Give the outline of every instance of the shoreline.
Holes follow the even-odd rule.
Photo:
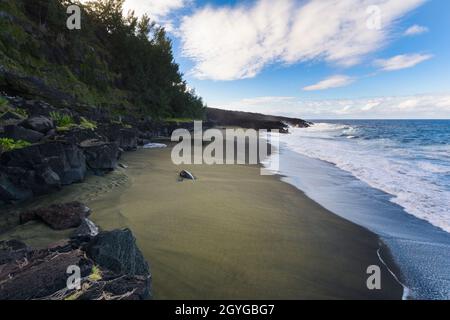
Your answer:
[[[440,300],[448,298],[448,251],[450,240],[448,233],[410,214],[397,204],[391,202],[392,196],[369,186],[349,173],[340,169],[333,164],[325,161],[305,156],[287,148],[283,148],[280,161],[284,164],[280,171],[287,177],[282,180],[292,185],[303,191],[309,197],[340,217],[364,227],[379,236],[389,249],[394,263],[401,272],[394,271],[401,281],[409,290],[408,299]]]
[[[310,199],[300,190],[280,180],[279,176],[259,177],[259,166],[182,166],[201,176],[195,185],[208,184],[205,190],[209,191],[210,202],[217,203],[215,193],[224,192],[219,198],[233,198],[233,204],[224,204],[234,213],[228,218],[215,216],[214,211],[205,215],[199,213],[199,207],[187,198],[199,196],[184,186],[179,191],[175,179],[177,170],[163,154],[167,154],[169,149],[141,151],[127,155],[125,159],[130,171],[131,185],[119,195],[113,193],[90,204],[96,213],[92,218],[98,225],[110,228],[118,227],[108,217],[115,213],[134,231],[144,254],[153,266],[155,297],[159,299],[237,298],[314,299],[334,298],[369,299],[375,298],[388,299],[402,299],[403,289],[385,268],[381,265],[383,282],[388,287],[380,293],[369,292],[365,286],[367,276],[362,261],[368,261],[372,264],[381,264],[377,255],[380,238],[371,232],[337,216]],[[249,241],[256,241],[254,237],[244,233],[254,233],[256,228],[261,228],[258,241],[266,242],[266,237],[273,237],[280,242],[287,237],[297,241],[307,238],[312,244],[305,245],[289,241],[281,245],[267,244],[259,247],[261,260],[267,261],[266,256],[274,256],[268,251],[271,247],[288,252],[296,252],[296,257],[291,260],[277,254],[274,255],[280,260],[272,270],[272,279],[264,281],[275,282],[277,270],[282,270],[286,264],[292,264],[291,269],[282,276],[291,279],[284,282],[285,289],[275,295],[249,293],[244,290],[238,295],[226,296],[227,291],[213,290],[206,295],[191,287],[180,293],[180,288],[171,289],[175,284],[186,286],[186,279],[178,279],[168,284],[162,284],[163,280],[157,276],[166,277],[180,267],[173,267],[188,257],[193,260],[186,268],[195,267],[201,268],[201,262],[212,260],[211,264],[216,267],[214,249],[203,242],[217,240],[217,234],[203,230],[209,227],[220,233],[223,229]],[[262,218],[252,207],[256,198],[263,202],[259,207],[269,206],[277,214],[290,213],[278,230],[268,233],[265,225],[259,221],[252,220],[250,226],[236,211],[242,211],[246,219],[260,219],[265,221],[278,222],[275,213],[265,210]],[[150,177],[160,182],[167,179],[174,180],[165,182],[167,190],[172,190],[184,205],[180,207],[170,202],[170,197],[164,196],[155,199],[152,191],[142,192],[142,187]],[[316,264],[326,264],[330,257],[326,255],[336,252],[328,247],[338,247],[343,257],[333,258],[342,269],[358,269],[358,277],[343,275],[342,271],[332,275],[333,268],[324,268],[322,276],[315,269],[324,267]],[[252,190],[251,194],[235,195],[238,191],[229,189],[240,188],[237,184],[227,185],[225,178],[251,179],[249,185],[263,193],[262,197],[254,194],[256,190]],[[252,263],[231,249],[220,247],[224,255],[237,255],[236,259],[245,265]],[[180,245],[169,233],[183,233],[179,237],[191,246]],[[321,230],[320,238],[313,234],[304,235],[309,227]],[[148,235],[149,230],[142,225],[151,220],[156,234]],[[196,272],[189,271],[191,281],[203,281]],[[270,191],[273,186],[276,195],[287,193],[286,201],[281,201]],[[312,279],[333,283],[326,286],[311,284]],[[208,233],[205,237],[199,236],[196,231],[186,232],[188,226],[198,229],[198,233]],[[244,275],[242,281],[254,284],[258,277],[250,277],[252,282]],[[219,238],[223,241],[239,242],[222,234]],[[397,269],[391,258],[385,258],[392,269]],[[209,286],[219,281],[210,278],[204,285]],[[309,213],[299,212],[298,206],[316,217],[304,217]],[[145,214],[146,203],[152,203],[152,209]],[[208,212],[209,200],[200,209]],[[301,271],[308,268],[313,271],[311,276]],[[119,209],[114,210],[110,204],[113,200]],[[302,251],[316,251],[303,257]],[[345,293],[335,288],[341,286],[346,287]],[[197,244],[208,249],[192,249]],[[309,220],[310,226],[304,227],[304,219]],[[312,257],[317,258],[314,262],[304,261]],[[175,208],[185,213],[171,213]],[[160,271],[161,267],[173,269],[170,271]],[[214,209],[225,215],[227,210]],[[162,223],[156,220],[168,215]],[[229,270],[234,270],[236,266],[228,265]],[[347,259],[356,259],[355,263],[350,263]],[[345,282],[342,277],[352,279]],[[311,286],[310,290],[305,290],[305,286]],[[359,253],[355,258],[353,250]],[[160,190],[163,195],[170,193]],[[222,272],[218,272],[218,276],[224,276]],[[298,281],[294,286],[290,281]],[[298,286],[302,292],[294,290]],[[186,181],[179,186],[191,183]],[[337,227],[344,230],[336,232]],[[292,224],[299,227],[296,231]],[[200,228],[194,223],[201,223]],[[338,238],[339,244],[333,243]],[[243,198],[250,196],[252,200]],[[355,249],[347,249],[353,245]]]
[[[327,299],[401,299],[403,291],[386,268],[381,265],[383,289],[379,292],[369,291],[365,286],[367,265],[378,263],[379,237],[366,229],[345,220],[325,209],[309,198],[300,190],[281,180],[282,176],[278,175],[263,177],[259,176],[259,166],[194,166],[186,168],[201,176],[195,185],[208,184],[206,188],[213,204],[231,196],[236,200],[226,208],[234,214],[229,218],[208,216],[203,206],[206,216],[198,212],[198,206],[189,201],[188,197],[196,197],[189,187],[190,181],[176,182],[176,170],[167,155],[170,148],[155,150],[142,150],[124,155],[123,161],[129,168],[120,172],[127,176],[126,182],[101,194],[87,203],[93,210],[92,220],[104,230],[128,227],[133,230],[143,254],[153,267],[155,299]],[[149,184],[171,189],[186,205],[177,208],[185,213],[172,214],[173,203],[168,203],[170,192],[159,190],[164,196],[155,198],[153,192],[142,192],[142,186],[147,184],[146,178],[162,182]],[[33,244],[45,245],[62,236],[44,227],[31,224],[28,236]],[[264,194],[262,198],[244,188],[241,196],[229,188],[237,188],[230,179],[244,179],[244,183]],[[52,201],[74,195],[80,196],[85,189],[81,183],[59,195],[51,196]],[[227,284],[229,272],[235,275],[231,280],[237,287],[221,290],[213,289],[215,284]],[[183,233],[182,239],[186,246],[173,239],[172,233]],[[205,289],[193,288],[189,283],[197,283],[202,280]],[[264,212],[262,218],[252,206],[259,202],[260,209]],[[28,234],[20,230],[16,232],[8,232],[11,236],[19,234],[26,238]],[[168,213],[172,218],[155,224],[155,219],[161,219]],[[263,273],[257,269],[269,261],[270,266]],[[187,226],[198,228],[198,232],[184,232]],[[288,213],[280,224],[274,212],[281,215]],[[239,263],[235,266],[226,256],[234,256]],[[246,249],[238,248],[244,243],[256,242]],[[185,260],[192,260],[185,268],[177,266]],[[310,233],[311,228],[320,230],[320,236]],[[267,226],[268,222],[281,225],[274,229]],[[208,227],[215,231],[200,237]],[[222,243],[232,242],[237,246],[233,249]],[[281,254],[283,250],[295,257],[288,258]],[[247,259],[243,252],[251,253],[255,257]],[[175,275],[186,271],[186,279]],[[235,234],[230,238],[222,229]],[[195,268],[203,269],[203,274],[199,275]],[[330,260],[334,262],[337,271],[329,264]],[[249,288],[238,288],[245,282]],[[148,211],[147,202],[151,203],[152,210]],[[226,211],[215,208],[223,216]],[[388,265],[393,264],[388,253]],[[202,226],[194,227],[193,220]],[[272,206],[271,210],[265,210],[264,206]],[[253,269],[256,276],[247,273]],[[216,273],[216,279],[207,273]],[[51,236],[45,237],[45,229]],[[334,256],[336,251],[340,252],[339,257]],[[259,283],[263,278],[267,285]],[[234,186],[226,186],[228,181]],[[223,250],[218,255],[213,252]],[[180,186],[184,192],[177,191]],[[205,242],[212,242],[205,247]],[[205,262],[210,267],[202,266]],[[301,243],[306,239],[308,244]]]

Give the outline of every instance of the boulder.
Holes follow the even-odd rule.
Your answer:
[[[136,244],[136,240],[129,229],[125,229],[123,230],[117,230],[101,233],[96,237],[87,245],[86,250],[88,256],[96,262],[100,266],[119,274],[125,274],[131,276],[139,275],[140,276],[150,277],[150,272],[149,267],[142,254]]]
[[[77,128],[66,132],[65,132],[63,136],[64,140],[68,142],[69,143],[75,144],[79,144],[84,141],[89,140],[95,139],[100,140],[108,140],[104,137],[95,131],[94,130],[86,129],[81,129]]]
[[[55,128],[55,127],[54,123],[52,119],[44,116],[32,116],[25,120],[21,125],[26,128],[29,129],[45,134],[51,130]]]
[[[86,160],[83,151],[75,145],[62,142],[55,141],[32,145],[27,147],[6,152],[0,155],[0,179],[1,183],[0,200],[7,201],[12,201],[19,198],[21,199],[30,197],[34,195],[42,195],[57,190],[62,186],[82,181],[85,177],[86,173]]]
[[[10,202],[15,201],[19,201],[31,198],[33,195],[32,191],[26,188],[23,188],[12,182],[10,177],[4,172],[0,172],[0,199],[3,201]]]
[[[29,129],[27,129],[17,125],[7,125],[4,129],[4,136],[8,138],[10,138],[14,140],[21,140],[26,141],[31,143],[35,143],[41,140],[44,136],[44,134],[40,133],[40,132]]]
[[[49,167],[60,176],[62,186],[63,185],[70,185],[70,184],[83,181],[86,175],[86,159],[82,150],[73,144],[61,142],[50,142],[40,146],[40,151]]]
[[[70,203],[53,205],[47,208],[43,208],[20,213],[20,223],[23,224],[32,220],[41,220],[55,230],[62,230],[79,227],[87,216],[90,214],[90,209],[86,206],[78,202],[74,202]]]
[[[35,195],[40,195],[47,194],[51,192],[59,190],[61,187],[61,180],[58,174],[53,171],[49,166],[44,164],[35,168],[34,173],[34,178],[32,182],[31,189]]]
[[[137,133],[135,129],[122,129],[120,130],[119,143],[119,147],[123,149],[125,151],[133,151],[137,149],[138,143],[138,137]]]
[[[136,248],[134,242],[134,237],[124,231],[109,232],[109,237],[101,234],[86,241],[79,239],[61,241],[44,249],[34,249],[27,246],[23,242],[13,240],[0,242],[0,300],[29,300],[33,299],[46,300],[141,300],[151,298],[151,279],[146,262],[136,258]],[[100,255],[101,260],[97,261],[86,253],[86,247],[92,243],[97,249],[103,245],[109,246],[104,252],[108,252],[109,261],[118,261],[126,266],[123,273],[108,269],[106,265],[118,265],[114,263],[104,263],[105,255]],[[67,288],[68,277],[74,273],[68,273],[68,268],[74,266],[80,267],[81,285],[81,290]],[[119,245],[119,250],[111,250],[110,246]],[[136,266],[146,267],[145,271],[140,271]],[[133,253],[122,252],[127,249]],[[133,269],[137,275],[131,275]]]
[[[66,288],[68,275],[67,272],[69,266],[80,266],[81,276],[85,277],[89,275],[93,266],[92,260],[86,259],[83,251],[78,249],[67,252],[61,253],[57,251],[45,250],[34,250],[27,259],[4,265],[0,269],[0,300],[20,300],[43,299],[51,299],[52,295]]]
[[[84,218],[80,226],[72,233],[71,238],[75,238],[79,237],[84,238],[94,237],[98,235],[99,231],[98,227],[90,220],[88,218]]]
[[[117,143],[119,147],[125,151],[132,151],[137,149],[138,143],[138,130],[130,128],[125,128],[119,124],[109,124],[107,125],[103,125],[98,128],[98,133],[107,139],[108,142],[113,142]]]
[[[80,143],[80,146],[84,152],[86,158],[86,162],[88,166],[93,172],[97,174],[101,174],[105,172],[114,170],[117,166],[117,161],[120,155],[119,147],[114,143],[109,143],[97,140],[98,139],[90,139],[92,140],[87,140]]]

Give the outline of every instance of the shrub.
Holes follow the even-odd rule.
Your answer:
[[[8,138],[0,138],[0,153],[1,153],[17,149],[20,149],[28,146],[32,144],[31,143],[24,141],[20,140],[16,140],[18,141]]]
[[[58,128],[69,128],[74,125],[74,123],[73,119],[70,115],[61,113],[59,112],[51,112],[50,115],[53,120]]]
[[[9,104],[8,100],[3,97],[0,96],[0,115],[1,115],[7,112],[11,112],[16,114],[21,117],[26,118],[28,117],[27,111],[23,109],[19,108],[12,108]]]

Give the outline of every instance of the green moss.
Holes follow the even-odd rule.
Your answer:
[[[1,153],[14,150],[16,149],[20,149],[31,145],[30,143],[25,141],[19,140],[15,140],[8,138],[0,138],[0,153]]]

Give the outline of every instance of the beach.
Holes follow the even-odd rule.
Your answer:
[[[151,263],[155,296],[158,299],[360,299],[382,298],[401,299],[403,289],[390,275],[386,269],[382,267],[382,291],[369,291],[366,286],[367,275],[366,270],[369,265],[381,265],[377,255],[379,240],[375,235],[336,216],[324,209],[293,187],[280,181],[278,176],[260,176],[259,166],[239,165],[203,165],[183,166],[198,178],[197,182],[188,181],[178,182],[178,173],[181,168],[171,164],[170,148],[161,150],[143,150],[125,155],[124,161],[128,166],[129,186],[117,189],[88,204],[93,210],[93,219],[101,228],[110,229],[127,226],[133,230],[143,254]]]
[[[329,212],[305,196],[301,191],[281,181],[279,176],[261,176],[258,165],[210,165],[174,166],[170,158],[170,148],[139,151],[125,154],[121,162],[129,167],[106,177],[91,177],[85,183],[71,186],[61,192],[36,201],[40,203],[84,199],[93,212],[91,218],[103,231],[127,227],[132,230],[142,251],[152,270],[154,298],[159,299],[402,299],[402,288],[380,261],[377,254],[380,244],[378,237],[368,231]],[[30,223],[3,234],[2,238],[18,238],[34,246],[44,246],[64,236],[64,232],[55,232],[38,223]],[[382,272],[382,290],[368,290],[366,283],[369,276],[366,272],[369,265],[380,265]],[[179,181],[178,172],[182,169],[191,170],[198,180],[194,182],[189,180]],[[103,191],[92,197],[95,186]],[[390,253],[382,251],[388,260]]]

